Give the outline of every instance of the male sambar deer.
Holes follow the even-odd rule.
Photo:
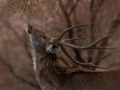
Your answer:
[[[55,38],[50,37],[50,36],[43,32],[38,30],[37,28],[32,25],[27,25],[26,30],[28,33],[30,37],[30,39],[34,49],[33,56],[34,68],[39,81],[40,86],[42,89],[43,90],[120,90],[120,70],[111,70],[102,72],[98,72],[92,71],[78,67],[79,68],[71,68],[73,69],[63,67],[59,64],[57,55],[56,53],[62,49],[66,56],[75,63],[80,65],[82,67],[92,67],[97,68],[106,69],[108,68],[97,66],[94,63],[99,61],[112,54],[110,54],[106,56],[94,61],[95,62],[86,63],[82,63],[77,61],[70,56],[63,46],[68,46],[74,48],[83,50],[88,49],[112,49],[114,48],[98,47],[97,48],[96,44],[105,39],[111,36],[107,36],[105,37],[100,39],[92,44],[88,46],[82,47],[69,44],[64,41],[68,41],[68,39],[67,40],[61,40],[61,39],[65,33],[69,31],[70,29],[81,26],[85,26],[83,25],[77,25],[69,28],[62,32],[59,37],[55,39]],[[75,39],[69,39],[70,40],[77,40]]]

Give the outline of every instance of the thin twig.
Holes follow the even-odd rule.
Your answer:
[[[77,0],[76,2],[71,9],[68,15],[69,18],[70,16],[75,9],[79,1],[80,1],[82,0]]]

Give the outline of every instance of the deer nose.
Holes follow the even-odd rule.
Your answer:
[[[31,25],[32,24],[28,24],[27,27],[30,27]]]
[[[32,25],[30,24],[28,24],[26,28],[26,30],[30,35],[32,32]]]

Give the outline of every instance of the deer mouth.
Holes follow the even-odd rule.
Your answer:
[[[51,45],[47,48],[47,52],[52,53],[56,53],[60,51],[61,49],[62,48],[58,45]]]

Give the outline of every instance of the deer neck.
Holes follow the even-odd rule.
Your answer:
[[[62,69],[63,68],[59,67],[59,64],[57,60],[58,58],[56,54],[50,54],[52,53],[46,54],[43,53],[45,52],[39,52],[41,53],[36,52],[35,51],[33,55],[34,55],[33,61],[34,59],[34,68],[36,72],[40,85],[43,89],[47,90],[47,88],[49,88],[48,90],[54,90],[54,88],[58,88],[60,87],[60,83],[62,79],[60,79],[61,75],[63,77],[60,73]]]
[[[34,51],[33,55],[34,59],[33,57],[34,64],[34,68],[37,72],[42,73],[47,71],[45,70],[49,70],[50,72],[54,72],[54,67],[55,69],[56,64],[58,64],[57,58],[58,60],[58,58],[56,54],[46,53],[43,51],[41,51],[37,52],[39,51]]]

